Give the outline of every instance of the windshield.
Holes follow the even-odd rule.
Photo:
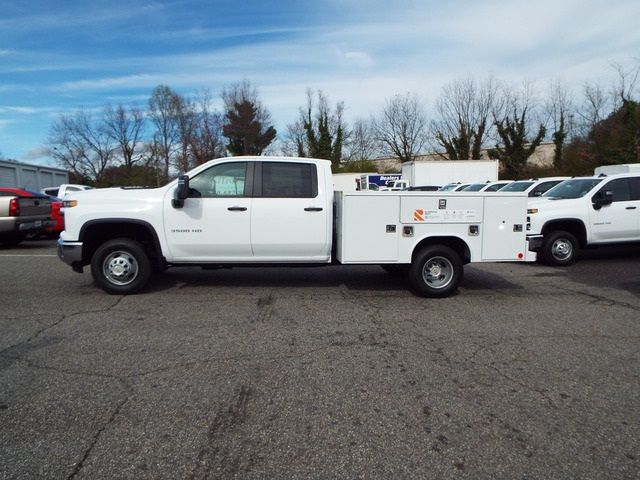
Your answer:
[[[472,184],[467,187],[462,190],[464,191],[479,191],[487,184]]]
[[[439,191],[449,191],[453,190],[459,186],[460,185],[455,183],[453,184],[449,184],[444,186],[439,189]]]
[[[570,179],[559,184],[552,188],[542,195],[544,197],[549,197],[559,199],[573,199],[582,197],[586,194],[602,181],[602,179]]]
[[[485,191],[490,192],[494,192],[502,189],[509,183],[496,183],[487,187]]]
[[[501,192],[523,192],[529,187],[535,183],[532,181],[516,181],[518,182],[513,182],[500,189]]]

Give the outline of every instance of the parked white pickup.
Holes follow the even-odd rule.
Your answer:
[[[539,252],[542,261],[550,265],[568,265],[574,262],[580,248],[597,245],[640,241],[640,173],[572,178],[561,183],[548,191],[541,197],[530,200],[528,211],[529,215],[528,234],[531,249]]]
[[[378,264],[394,272],[406,274],[414,290],[420,295],[432,297],[446,296],[456,290],[462,278],[464,264],[470,262],[535,260],[535,254],[528,252],[525,231],[527,199],[523,194],[450,194],[439,192],[334,192],[332,187],[331,164],[327,160],[275,157],[233,157],[210,161],[163,187],[152,189],[103,189],[81,192],[65,203],[65,229],[58,243],[58,255],[78,272],[89,263],[96,282],[109,293],[133,293],[144,287],[153,271],[176,265],[198,265],[207,267],[253,265]]]

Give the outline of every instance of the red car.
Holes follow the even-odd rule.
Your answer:
[[[57,197],[49,196],[51,203],[51,218],[56,222],[55,225],[44,228],[48,236],[52,238],[57,238],[64,229],[64,218],[60,208],[63,206],[63,201]]]

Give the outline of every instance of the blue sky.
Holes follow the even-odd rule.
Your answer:
[[[46,161],[42,154],[51,122],[61,113],[119,103],[146,105],[151,89],[163,83],[186,95],[209,88],[216,96],[225,85],[245,79],[255,83],[280,132],[296,118],[298,107],[304,103],[306,88],[321,88],[332,101],[345,100],[347,120],[376,113],[391,95],[411,91],[432,104],[444,83],[469,74],[484,77],[491,74],[507,82],[535,81],[541,90],[551,79],[562,79],[577,91],[585,81],[609,79],[612,62],[629,64],[640,57],[640,1],[563,0],[411,1],[318,0],[314,1],[103,1],[0,1],[0,153],[6,157],[37,163]]]

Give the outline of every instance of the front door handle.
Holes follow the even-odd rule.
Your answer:
[[[228,210],[231,211],[246,211],[247,209],[246,207],[234,206],[232,207],[228,207]]]
[[[321,211],[324,209],[321,207],[307,207],[303,209],[306,211],[311,211],[315,212],[317,211]]]
[[[636,206],[629,206],[624,209],[628,210],[633,210],[637,208]]]

